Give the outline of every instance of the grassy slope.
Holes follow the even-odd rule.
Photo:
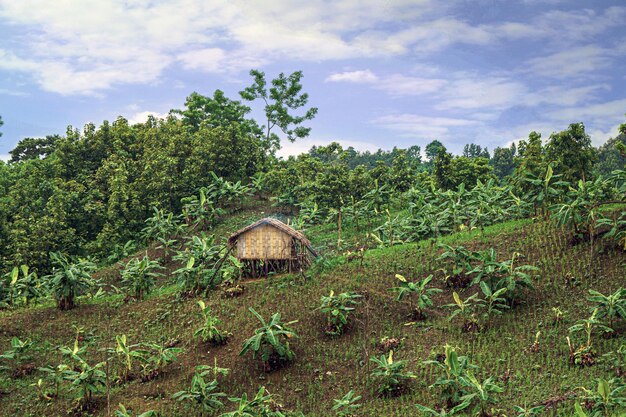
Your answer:
[[[39,347],[34,359],[37,365],[57,364],[60,358],[52,346],[73,344],[75,325],[85,327],[90,355],[94,362],[102,360],[101,347],[112,347],[115,334],[127,334],[130,343],[158,340],[177,340],[184,351],[177,363],[169,366],[161,378],[148,383],[135,381],[113,388],[111,395],[112,408],[121,402],[137,411],[160,410],[165,416],[187,416],[191,412],[169,398],[173,393],[187,387],[196,365],[217,363],[231,369],[231,375],[222,379],[222,391],[238,397],[244,391],[252,394],[263,384],[288,408],[302,410],[309,416],[328,415],[334,401],[351,389],[363,396],[363,405],[358,414],[365,416],[416,415],[415,402],[437,407],[437,397],[427,388],[436,378],[431,369],[420,365],[422,361],[443,350],[444,344],[452,344],[482,367],[479,376],[509,376],[497,407],[511,413],[513,405],[535,404],[564,394],[580,385],[592,386],[593,377],[612,377],[612,371],[600,365],[582,369],[569,366],[565,337],[570,324],[589,313],[585,297],[589,287],[604,292],[614,291],[626,282],[626,255],[613,251],[599,254],[590,251],[589,242],[572,247],[563,233],[544,222],[516,221],[487,228],[484,233],[449,235],[440,240],[449,244],[463,244],[474,249],[493,247],[506,258],[514,251],[526,254],[526,261],[541,267],[541,279],[525,304],[493,321],[491,327],[477,334],[461,333],[457,322],[449,323],[444,309],[435,308],[429,320],[417,326],[407,326],[409,310],[407,305],[395,302],[388,288],[396,285],[394,275],[399,272],[409,278],[420,278],[432,273],[439,277],[435,246],[430,241],[367,251],[363,263],[335,258],[326,271],[309,278],[287,276],[247,283],[244,296],[225,300],[217,290],[206,300],[223,321],[224,329],[234,333],[228,344],[217,348],[203,347],[191,337],[199,321],[196,299],[178,300],[173,286],[164,286],[142,302],[125,304],[122,296],[111,296],[98,300],[81,300],[78,308],[68,312],[57,311],[52,304],[0,313],[0,349],[8,348],[12,336],[35,339]],[[298,358],[290,366],[267,375],[252,357],[238,357],[241,344],[257,327],[257,321],[247,310],[250,305],[266,317],[279,310],[286,320],[299,320],[295,327],[301,339],[292,344]],[[377,344],[383,336],[402,338],[402,346],[394,356],[409,361],[409,368],[417,374],[410,393],[398,398],[382,399],[373,394],[374,385],[367,376],[372,368],[368,358],[379,354]],[[3,372],[0,376],[0,415],[63,415],[71,405],[71,394],[64,392],[61,399],[48,403],[38,400],[35,388],[28,386],[41,376],[36,373],[16,381]],[[326,318],[316,309],[321,296],[331,291],[355,291],[364,295],[364,302],[355,312],[352,329],[341,338],[325,337],[322,327]],[[215,230],[222,237],[267,213],[257,207],[240,212]],[[336,238],[331,224],[310,229],[307,233],[316,246],[331,249]],[[601,354],[613,350],[626,340],[622,338],[597,339],[597,349]],[[567,311],[565,324],[552,325],[552,306]],[[542,331],[540,353],[527,353],[524,349],[531,345],[537,329]],[[442,287],[445,291],[436,298],[437,307],[452,302],[451,290]],[[558,415],[571,415],[571,401],[559,405]],[[116,268],[109,268],[100,275],[114,282],[117,275]],[[346,240],[354,244],[360,239],[355,230],[345,231]],[[97,415],[106,415],[106,402],[102,399]],[[477,291],[472,288],[460,291],[463,299]],[[567,277],[578,278],[579,284],[572,286],[567,284]]]

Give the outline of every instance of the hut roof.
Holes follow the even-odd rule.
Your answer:
[[[245,233],[250,230],[262,225],[269,225],[289,235],[298,240],[308,247],[312,252],[311,244],[309,240],[301,233],[284,223],[276,219],[272,218],[264,218],[239,230],[234,233],[229,237],[228,242],[229,246],[234,245],[239,236]]]

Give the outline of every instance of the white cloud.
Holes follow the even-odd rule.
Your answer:
[[[9,154],[0,154],[0,160],[3,161],[7,162],[8,161],[11,159],[11,155]]]
[[[161,113],[150,111],[142,111],[134,114],[127,119],[130,126],[131,125],[141,123],[145,123],[150,115],[158,119],[163,119],[168,117],[168,113]]]
[[[592,123],[610,125],[624,121],[626,110],[626,99],[621,99],[602,103],[578,107],[570,107],[548,112],[547,115],[550,119],[565,122],[577,122],[581,121],[587,123]]]
[[[371,121],[374,124],[392,130],[400,132],[404,136],[421,138],[442,139],[448,137],[451,128],[458,128],[479,125],[479,121],[461,118],[426,116],[406,113],[404,114],[380,116]]]
[[[332,74],[325,79],[325,82],[338,82],[361,83],[373,83],[378,81],[378,77],[371,71],[368,69],[366,70],[361,70],[351,71],[336,73]]]
[[[547,77],[560,78],[564,78],[577,76],[588,73],[593,73],[610,65],[612,61],[613,51],[594,45],[587,45],[558,52],[550,55],[534,58],[529,61],[529,71],[535,74]]]

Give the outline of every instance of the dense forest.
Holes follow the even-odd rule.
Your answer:
[[[104,262],[116,246],[132,240],[139,244],[141,231],[155,208],[181,217],[185,198],[197,195],[201,188],[211,185],[211,172],[219,178],[244,185],[276,198],[276,203],[290,210],[301,209],[307,210],[315,204],[318,217],[325,217],[360,200],[374,189],[398,195],[421,187],[452,191],[461,185],[471,188],[480,182],[510,188],[511,193],[521,198],[528,192],[531,179],[544,178],[548,166],[556,177],[574,187],[581,178],[588,182],[609,177],[613,171],[623,169],[626,159],[622,151],[626,138],[625,132],[594,149],[582,123],[573,123],[563,131],[554,133],[542,143],[541,136],[532,131],[528,138],[508,147],[489,150],[473,143],[465,145],[462,155],[453,156],[439,140],[433,140],[422,149],[417,145],[404,149],[394,147],[392,151],[362,152],[333,143],[327,146],[314,146],[308,153],[282,160],[274,156],[281,143],[276,131],[284,135],[283,140],[294,140],[309,134],[301,124],[314,116],[317,109],[311,108],[300,117],[289,114],[306,105],[307,95],[301,92],[300,72],[275,79],[268,93],[264,74],[253,71],[254,84],[240,93],[244,100],[262,99],[267,120],[259,122],[249,118],[250,108],[240,101],[229,99],[218,89],[211,97],[193,93],[187,98],[184,108],[172,110],[166,119],[149,118],[145,123],[130,125],[122,116],[112,122],[105,121],[99,126],[88,124],[81,130],[68,126],[66,134],[22,139],[10,153],[12,159],[7,163],[0,162],[0,262],[0,271],[4,273],[23,263],[42,275],[50,271],[50,252],[94,258],[98,263]]]

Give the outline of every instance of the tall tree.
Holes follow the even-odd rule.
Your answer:
[[[49,135],[44,138],[25,138],[19,141],[15,148],[9,152],[11,156],[11,161],[14,162],[45,157],[51,154],[56,147],[56,145],[62,138],[58,135]]]
[[[427,158],[430,162],[434,162],[441,150],[446,151],[445,147],[441,142],[437,140],[434,140],[428,144],[425,149],[425,153]]]
[[[251,101],[261,99],[264,103],[264,110],[266,118],[265,137],[268,148],[274,150],[280,148],[280,138],[272,131],[274,127],[278,127],[287,137],[289,141],[293,142],[297,139],[307,137],[312,129],[301,126],[304,121],[313,119],[319,110],[314,106],[305,111],[303,115],[297,116],[292,112],[306,106],[309,97],[307,93],[301,93],[303,87],[301,83],[302,71],[297,71],[287,76],[283,73],[271,81],[271,86],[268,91],[265,73],[257,70],[251,70],[250,74],[254,80],[253,84],[239,93],[244,100]]]
[[[512,174],[515,169],[513,148],[506,148],[496,147],[494,150],[493,157],[490,161],[491,166],[493,167],[494,173],[497,177],[501,179]]]
[[[454,184],[452,173],[452,155],[446,151],[445,147],[442,146],[439,151],[434,161],[434,168],[433,173],[437,186],[445,190],[452,188]]]
[[[574,183],[581,179],[590,179],[592,171],[593,165],[597,157],[595,148],[592,146],[590,137],[585,131],[584,123],[573,123],[564,131],[552,134],[549,141],[546,146],[546,159],[550,162],[554,162],[554,168],[555,174],[563,174],[562,180]]]

